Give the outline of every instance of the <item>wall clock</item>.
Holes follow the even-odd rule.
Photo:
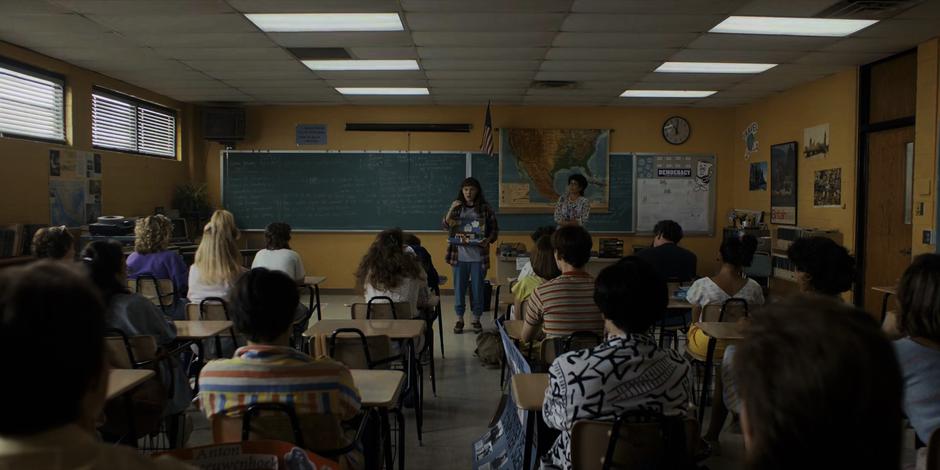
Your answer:
[[[685,143],[689,138],[691,134],[691,128],[689,123],[685,118],[678,116],[672,116],[665,121],[662,128],[662,134],[665,140],[671,144],[678,145]]]

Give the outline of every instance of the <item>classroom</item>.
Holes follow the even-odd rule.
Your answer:
[[[118,240],[124,252],[113,275],[144,285],[131,258],[141,253],[142,227],[164,213],[177,227],[172,242],[160,241],[190,278],[169,299],[150,296],[177,336],[167,360],[200,363],[183,378],[197,402],[177,411],[185,418],[157,423],[170,445],[132,438],[136,456],[166,451],[197,466],[194,448],[241,439],[220,440],[212,415],[226,367],[210,361],[267,335],[243,330],[265,326],[231,316],[232,309],[265,311],[285,302],[242,286],[274,244],[298,255],[293,275],[306,316],[287,331],[295,355],[332,355],[336,328],[364,328],[364,337],[384,330],[399,361],[379,367],[340,367],[343,385],[359,389],[368,443],[381,450],[364,458],[301,452],[325,468],[537,468],[595,468],[548,454],[573,445],[572,422],[559,434],[545,387],[563,368],[536,360],[539,335],[553,336],[549,302],[515,298],[524,264],[536,268],[540,242],[548,244],[550,268],[565,278],[572,269],[589,275],[583,283],[600,328],[598,335],[633,334],[611,318],[624,300],[660,313],[648,326],[652,348],[689,370],[679,387],[688,398],[675,408],[696,418],[688,466],[728,469],[767,465],[773,450],[759,458],[753,449],[770,445],[748,434],[734,399],[760,389],[756,372],[746,380],[730,372],[763,345],[745,333],[771,330],[770,319],[722,338],[709,324],[745,325],[786,308],[862,312],[893,342],[906,381],[904,340],[940,358],[940,329],[940,298],[912,277],[933,274],[940,217],[940,0],[863,1],[859,0],[675,0],[654,2],[626,0],[0,0],[0,279],[0,306],[13,305],[14,272],[42,279],[33,237],[38,228],[66,225],[74,264],[87,266],[108,307],[115,296],[95,278],[109,252],[104,240]],[[357,305],[376,295],[382,263],[418,266],[414,278],[430,280],[424,253],[441,276],[410,303],[420,334],[391,333],[357,318]],[[749,279],[759,285],[760,300],[736,323],[722,314],[706,321],[707,303],[696,304],[698,278],[721,290]],[[925,435],[905,404],[896,468],[940,468],[940,433]],[[644,251],[657,249],[663,241],[693,254],[691,276],[668,274]],[[826,291],[809,269],[836,269],[844,261],[845,286]],[[668,291],[668,306],[638,298],[661,287],[636,272],[651,265]],[[202,263],[213,243],[233,254],[232,262],[208,271]],[[386,379],[395,381],[394,400],[366,406],[378,392],[364,388]],[[225,290],[193,290],[195,265],[205,280],[229,275]],[[164,380],[159,370],[119,394],[129,403],[142,394],[141,383]],[[591,208],[584,220],[557,214],[579,198]],[[806,284],[843,302],[837,306],[805,299]],[[573,264],[581,232],[589,233],[590,252]],[[481,223],[486,233],[457,232],[468,216]],[[389,239],[421,261],[382,251]],[[14,447],[0,429],[0,467]],[[803,240],[826,239],[808,253],[791,250]],[[499,349],[495,368],[481,365],[487,347]],[[585,451],[599,469],[607,445]],[[719,404],[732,424],[713,426]],[[824,341],[835,362],[841,341]],[[347,406],[337,391],[325,408]],[[276,290],[278,277],[251,280]],[[208,306],[223,297],[224,318]],[[670,239],[667,218],[683,227]],[[209,333],[201,321],[228,323]],[[527,388],[534,389],[535,405],[523,404]],[[533,304],[546,310],[533,324]],[[484,193],[485,207],[467,189]],[[108,417],[119,400],[108,398]],[[912,319],[922,310],[935,319]]]

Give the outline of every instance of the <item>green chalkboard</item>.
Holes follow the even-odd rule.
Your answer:
[[[345,231],[376,231],[395,226],[414,231],[439,231],[442,216],[455,196],[467,170],[467,154],[458,152],[438,153],[299,152],[224,151],[222,157],[222,192],[223,206],[234,213],[238,227],[247,230],[262,229],[272,221],[286,221],[296,230]],[[592,232],[633,232],[633,204],[634,182],[632,154],[610,154],[610,208],[608,213],[592,213],[587,227]],[[486,197],[494,205],[498,203],[498,158],[480,154],[471,154],[471,175],[480,180]],[[554,224],[552,214],[502,214],[496,208],[501,231],[529,232],[538,226]]]
[[[444,213],[457,193],[466,171],[466,153],[361,153],[339,152],[251,152],[228,151],[223,153],[223,206],[234,213],[238,227],[244,229],[262,229],[272,221],[286,221],[296,230],[348,231],[356,230],[373,231],[397,226],[410,230],[438,230]]]

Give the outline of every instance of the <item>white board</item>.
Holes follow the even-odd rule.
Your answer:
[[[714,234],[715,162],[714,156],[637,154],[635,160],[635,207],[636,221],[635,225],[637,233],[650,233],[658,221],[667,219],[677,221],[687,234]]]

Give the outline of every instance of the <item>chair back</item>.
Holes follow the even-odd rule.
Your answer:
[[[362,331],[356,328],[341,328],[335,330],[326,338],[327,344],[327,355],[337,361],[342,363],[351,369],[364,369],[387,368],[391,359],[391,339],[386,335],[366,336]],[[311,351],[316,350],[311,345]]]
[[[210,419],[210,426],[212,430],[213,442],[217,443],[262,440],[277,440],[291,442],[300,447],[327,455],[329,451],[342,448],[349,444],[341,423],[335,415],[317,414],[305,414],[298,416],[293,406],[283,403],[257,403],[251,405],[246,409],[217,414]]]
[[[748,304],[745,299],[735,298],[730,298],[721,304],[711,304],[703,306],[702,311],[702,322],[735,322],[742,318],[748,317]]]
[[[940,470],[940,428],[932,432],[927,444],[927,451],[925,470]]]
[[[231,320],[228,310],[226,301],[218,297],[208,297],[197,303],[189,303],[186,307],[186,314],[187,320],[194,321],[220,321]]]
[[[697,440],[698,426],[682,416],[666,417],[656,414],[640,412],[632,412],[617,418],[615,421],[576,421],[573,427],[571,437],[571,454],[572,468],[587,470],[668,468],[688,468],[691,464],[694,451],[693,443]]]
[[[107,358],[110,366],[116,369],[135,369],[140,367],[140,363],[150,361],[156,357],[158,348],[155,337],[147,335],[135,336],[129,336],[121,330],[116,328],[106,328],[105,333],[105,341]]]
[[[549,365],[559,356],[567,352],[585,349],[593,347],[601,343],[603,339],[596,333],[588,331],[577,331],[563,337],[546,338],[542,341],[540,350],[542,363]]]
[[[355,303],[351,305],[350,310],[352,319],[411,319],[411,305],[407,302],[393,302],[391,298],[386,296],[377,296],[372,298],[366,303]]]
[[[168,279],[159,279],[151,274],[147,273],[138,275],[136,279],[127,279],[127,285],[130,290],[141,295],[149,300],[154,304],[164,309],[173,307],[175,300],[175,290],[172,280]]]

